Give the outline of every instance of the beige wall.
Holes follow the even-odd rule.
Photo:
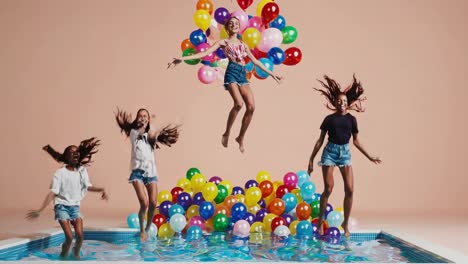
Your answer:
[[[383,158],[384,162],[380,167],[370,163],[354,147],[352,151],[355,176],[355,210],[382,212],[393,209],[441,212],[449,210],[467,212],[468,207],[467,176],[463,166],[467,164],[467,123],[466,112],[468,64],[467,0],[405,0],[313,1],[307,0],[277,1],[288,23],[298,29],[299,37],[295,45],[303,50],[303,61],[295,67],[280,66],[275,70],[287,78],[283,85],[277,86],[273,80],[252,81],[256,102],[256,112],[246,138],[246,153],[241,155],[233,141],[228,149],[222,148],[220,141],[232,100],[218,82],[212,85],[202,85],[196,78],[197,67],[184,64],[169,72],[165,67],[171,58],[180,54],[179,44],[195,27],[192,21],[196,0],[158,1],[48,1],[2,0],[0,4],[0,110],[2,114],[0,185],[0,209],[38,207],[47,191],[53,172],[58,166],[40,148],[48,143],[61,150],[87,137],[96,136],[102,140],[100,151],[89,171],[93,184],[107,187],[111,196],[109,204],[99,202],[97,195],[89,194],[82,206],[107,210],[136,211],[137,201],[133,189],[125,182],[128,176],[129,144],[119,132],[113,118],[113,112],[117,106],[134,112],[140,107],[146,107],[157,116],[156,124],[172,121],[184,122],[180,142],[171,148],[164,148],[156,153],[157,164],[161,177],[159,189],[171,189],[190,166],[199,167],[207,178],[217,175],[241,185],[261,170],[268,170],[275,179],[281,179],[286,172],[305,169],[314,144],[319,134],[319,125],[328,111],[323,107],[324,99],[312,89],[323,74],[328,74],[344,85],[348,84],[354,72],[366,87],[367,113],[357,115],[361,140],[369,151]],[[338,207],[343,197],[341,177],[337,174],[337,181],[331,202]],[[320,192],[323,186],[319,170],[311,175]],[[224,0],[214,4],[233,10],[235,1]],[[239,117],[233,128],[233,138],[238,132],[241,121]],[[252,15],[256,8],[256,2],[248,11]]]

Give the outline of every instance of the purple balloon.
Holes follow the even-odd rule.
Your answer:
[[[263,219],[268,213],[266,209],[262,208],[263,209],[258,210],[256,214],[256,221],[264,222],[263,221]]]
[[[248,212],[247,212],[244,218],[244,220],[245,220],[251,225],[255,222],[256,218],[252,213]]]
[[[187,210],[192,204],[192,199],[190,195],[186,192],[181,192],[177,197],[177,204],[181,205],[184,209],[185,210]]]
[[[281,216],[286,222],[286,226],[290,227],[289,226],[294,220],[292,216],[288,214],[282,214]]]
[[[330,227],[327,229],[326,236],[332,238],[338,238],[338,240],[341,236],[341,234],[338,228],[334,227]]]
[[[196,205],[200,205],[201,203],[205,201],[204,196],[203,198],[202,192],[199,192],[194,195],[192,203]]]
[[[167,218],[169,218],[169,210],[172,206],[172,202],[168,201],[164,201],[160,204],[159,209],[160,214],[164,215]]]
[[[258,185],[257,181],[256,181],[252,179],[250,180],[248,180],[245,184],[245,189],[248,189],[252,187],[258,187]]]
[[[258,203],[259,204],[261,208],[266,208],[266,203],[264,199],[263,198],[261,199],[260,200]]]
[[[216,21],[221,24],[224,25],[230,17],[231,16],[229,12],[226,8],[222,7],[220,7],[215,10],[214,15]]]
[[[217,176],[214,176],[210,178],[209,181],[210,182],[212,182],[216,184],[216,185],[220,185],[219,184],[222,180],[221,178]]]
[[[238,186],[234,186],[236,187],[233,187],[232,194],[233,195],[241,194],[243,195],[245,194],[244,189]]]
[[[319,232],[318,234],[318,226],[314,223],[312,223],[312,227],[313,233],[314,236],[318,236]]]
[[[328,214],[333,211],[333,208],[331,204],[327,204],[326,210],[325,213],[325,219],[327,219]]]

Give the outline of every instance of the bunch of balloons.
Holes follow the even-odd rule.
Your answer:
[[[291,235],[306,239],[312,238],[318,235],[317,225],[320,208],[320,194],[315,193],[315,185],[306,171],[290,172],[286,173],[281,180],[272,181],[271,176],[267,171],[259,171],[255,179],[250,179],[242,186],[235,186],[229,181],[218,176],[214,176],[208,179],[196,168],[191,168],[186,171],[186,176],[178,180],[176,186],[169,190],[160,191],[157,198],[159,206],[152,220],[157,229],[158,239],[169,239],[175,234],[184,232],[188,240],[199,239],[203,233],[220,232],[230,232],[237,237],[247,237],[253,233],[271,233],[283,237]],[[326,237],[332,241],[340,241],[340,227],[344,219],[343,208],[333,209],[332,205],[328,204],[325,213],[324,230]],[[137,214],[133,214],[128,217],[129,228],[137,228]]]
[[[290,66],[298,64],[302,58],[302,53],[300,49],[294,46],[285,49],[280,45],[294,43],[298,36],[297,29],[291,25],[287,25],[285,17],[280,14],[280,10],[278,4],[272,0],[262,0],[258,3],[255,15],[249,15],[245,10],[252,5],[253,0],[236,0],[240,9],[231,11],[224,7],[214,8],[213,0],[199,0],[196,5],[196,10],[193,16],[194,23],[198,28],[190,33],[188,38],[184,39],[181,43],[181,49],[184,57],[202,52],[210,48],[213,43],[219,40],[229,38],[224,26],[228,19],[233,16],[238,18],[240,23],[240,31],[238,36],[250,49],[253,55],[267,68],[272,71],[276,65],[286,65]],[[198,71],[198,78],[202,83],[207,84],[214,82],[217,79],[222,79],[228,63],[228,60],[222,49],[218,48],[215,52],[207,55],[200,60],[185,60],[185,63],[192,65],[202,64]],[[269,75],[264,71],[252,63],[248,57],[245,60],[247,72],[247,78],[250,79],[252,75],[259,79],[266,79]]]

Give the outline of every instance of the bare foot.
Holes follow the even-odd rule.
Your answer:
[[[75,247],[73,249],[74,258],[79,260],[80,258],[80,249]]]
[[[350,232],[347,226],[342,225],[342,229],[343,227],[345,237],[348,238],[350,237]]]
[[[319,236],[323,236],[324,235],[323,222],[319,220],[317,226],[317,228]]]
[[[228,143],[229,135],[223,134],[222,137],[222,145],[227,148],[228,147]]]
[[[238,137],[234,140],[239,143],[239,149],[241,153],[244,153],[245,149],[243,145],[243,140],[242,140]]]
[[[147,234],[144,232],[140,232],[140,241],[143,242],[147,240]]]

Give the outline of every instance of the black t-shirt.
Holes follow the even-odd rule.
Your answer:
[[[329,115],[325,118],[320,127],[320,130],[327,131],[329,136],[328,140],[335,144],[341,145],[349,143],[352,134],[358,133],[358,129],[357,122],[355,117],[348,113],[343,115],[337,113]]]

